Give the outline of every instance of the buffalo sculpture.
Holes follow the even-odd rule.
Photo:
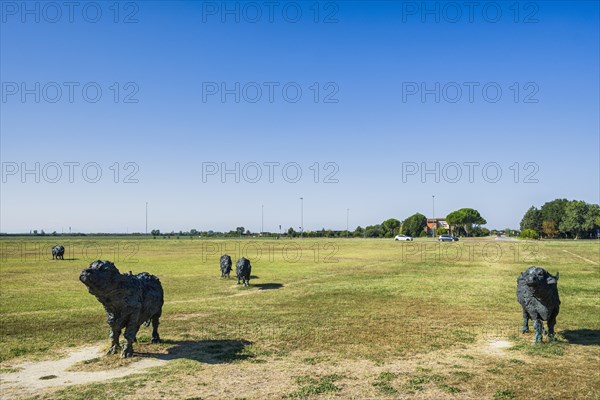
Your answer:
[[[122,330],[125,329],[124,337],[128,341],[121,354],[121,358],[133,357],[133,344],[136,340],[137,333],[141,325],[147,326],[152,322],[152,343],[159,343],[160,339],[158,331],[159,321],[164,301],[164,295],[162,285],[157,277],[145,272],[135,275],[131,273],[121,274],[112,262],[99,260],[91,263],[89,268],[83,270],[80,275],[80,281],[87,286],[90,293],[95,296],[105,309],[107,317],[107,323],[111,328],[110,337],[112,341],[108,354],[116,354],[120,347],[119,340]]]

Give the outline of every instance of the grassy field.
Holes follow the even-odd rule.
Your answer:
[[[473,240],[440,244],[424,239],[405,244],[387,239],[223,240],[88,237],[82,238],[1,238],[0,297],[0,372],[10,373],[21,361],[54,358],[74,347],[100,343],[109,347],[108,332],[103,308],[78,280],[79,272],[95,259],[111,259],[122,272],[149,272],[159,277],[166,293],[160,329],[164,344],[149,345],[150,328],[142,328],[135,350],[145,354],[123,362],[118,356],[105,356],[75,368],[94,370],[109,369],[148,357],[168,359],[167,364],[113,381],[55,388],[34,395],[38,398],[84,399],[91,398],[349,398],[478,398],[501,399],[535,397],[600,399],[600,244],[592,241],[519,241]],[[521,311],[515,297],[517,275],[530,265],[541,265],[553,274],[560,270],[559,288],[562,304],[557,324],[558,342],[533,345],[531,334],[520,335]],[[224,253],[251,258],[253,277],[247,289],[236,285],[236,279],[219,279],[219,256]],[[61,243],[67,248],[64,261],[51,260],[50,246]]]

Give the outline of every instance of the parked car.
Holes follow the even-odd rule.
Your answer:
[[[448,241],[452,242],[460,240],[459,239],[459,238],[453,235],[447,234],[443,234],[438,237],[438,241],[445,242],[443,241]]]
[[[414,239],[410,236],[402,235],[396,235],[394,239],[394,240],[399,241],[411,241]]]

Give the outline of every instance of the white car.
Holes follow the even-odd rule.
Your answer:
[[[410,236],[402,235],[399,235],[395,236],[394,240],[399,241],[411,241],[414,239]]]

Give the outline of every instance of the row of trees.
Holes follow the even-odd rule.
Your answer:
[[[324,229],[313,231],[306,231],[302,233],[303,237],[357,237],[380,238],[392,238],[399,234],[415,237],[422,237],[427,236],[427,217],[421,213],[416,213],[401,221],[392,217],[379,224],[364,227],[359,226],[353,231]],[[470,208],[464,208],[448,214],[447,219],[451,232],[458,235],[475,236],[486,236],[490,234],[489,230],[480,227],[480,225],[486,224],[486,220],[480,215],[478,211]],[[162,233],[157,229],[151,231],[152,236],[218,236],[229,237],[256,236],[258,233],[253,233],[243,227],[239,227],[228,232],[217,232],[209,231],[203,232],[193,229],[188,232],[170,233]],[[262,236],[300,237],[301,233],[291,227],[285,233],[280,234],[265,232]],[[436,230],[438,234],[448,233],[444,228],[440,228]]]
[[[521,235],[530,238],[544,237],[549,238],[561,237],[566,238],[587,238],[596,236],[596,229],[600,229],[600,206],[596,204],[589,204],[583,201],[561,199],[557,199],[546,203],[539,209],[533,206],[526,212],[520,224]],[[324,229],[313,231],[306,231],[302,233],[303,237],[349,237],[392,238],[396,235],[401,234],[416,237],[422,237],[427,235],[427,217],[421,213],[416,213],[401,221],[394,218],[387,219],[379,224],[364,227],[359,226],[353,231]],[[503,231],[490,231],[483,227],[487,222],[476,209],[468,208],[463,208],[447,214],[446,221],[450,228],[449,233],[461,236],[487,236],[494,233],[499,234]],[[152,236],[222,236],[226,237],[257,236],[243,227],[238,227],[228,232],[199,231],[193,228],[189,232],[169,233],[165,234],[156,229],[151,231]],[[267,232],[261,235],[268,236],[300,237],[301,233],[291,227],[281,234]],[[445,228],[438,228],[436,233],[441,234],[447,233]],[[516,232],[507,229],[505,233],[509,235]]]
[[[533,206],[527,210],[521,221],[520,225],[521,231],[533,231],[539,236],[549,238],[563,237],[564,238],[585,238],[596,237],[596,230],[600,228],[600,206],[597,204],[590,204],[583,201],[562,199],[557,199],[547,202],[539,209]],[[531,236],[531,232],[526,233]]]
[[[360,226],[351,235],[357,237],[380,237],[391,238],[398,234],[401,234],[414,237],[422,237],[427,236],[427,217],[419,213],[415,213],[402,221],[392,218],[384,221],[380,224],[368,226],[363,230]],[[471,208],[464,208],[455,211],[447,215],[446,220],[450,227],[450,232],[457,235],[474,236],[487,236],[491,233],[489,230],[480,226],[486,224],[487,222],[478,211]],[[447,233],[445,228],[439,228],[436,233],[441,234]]]

